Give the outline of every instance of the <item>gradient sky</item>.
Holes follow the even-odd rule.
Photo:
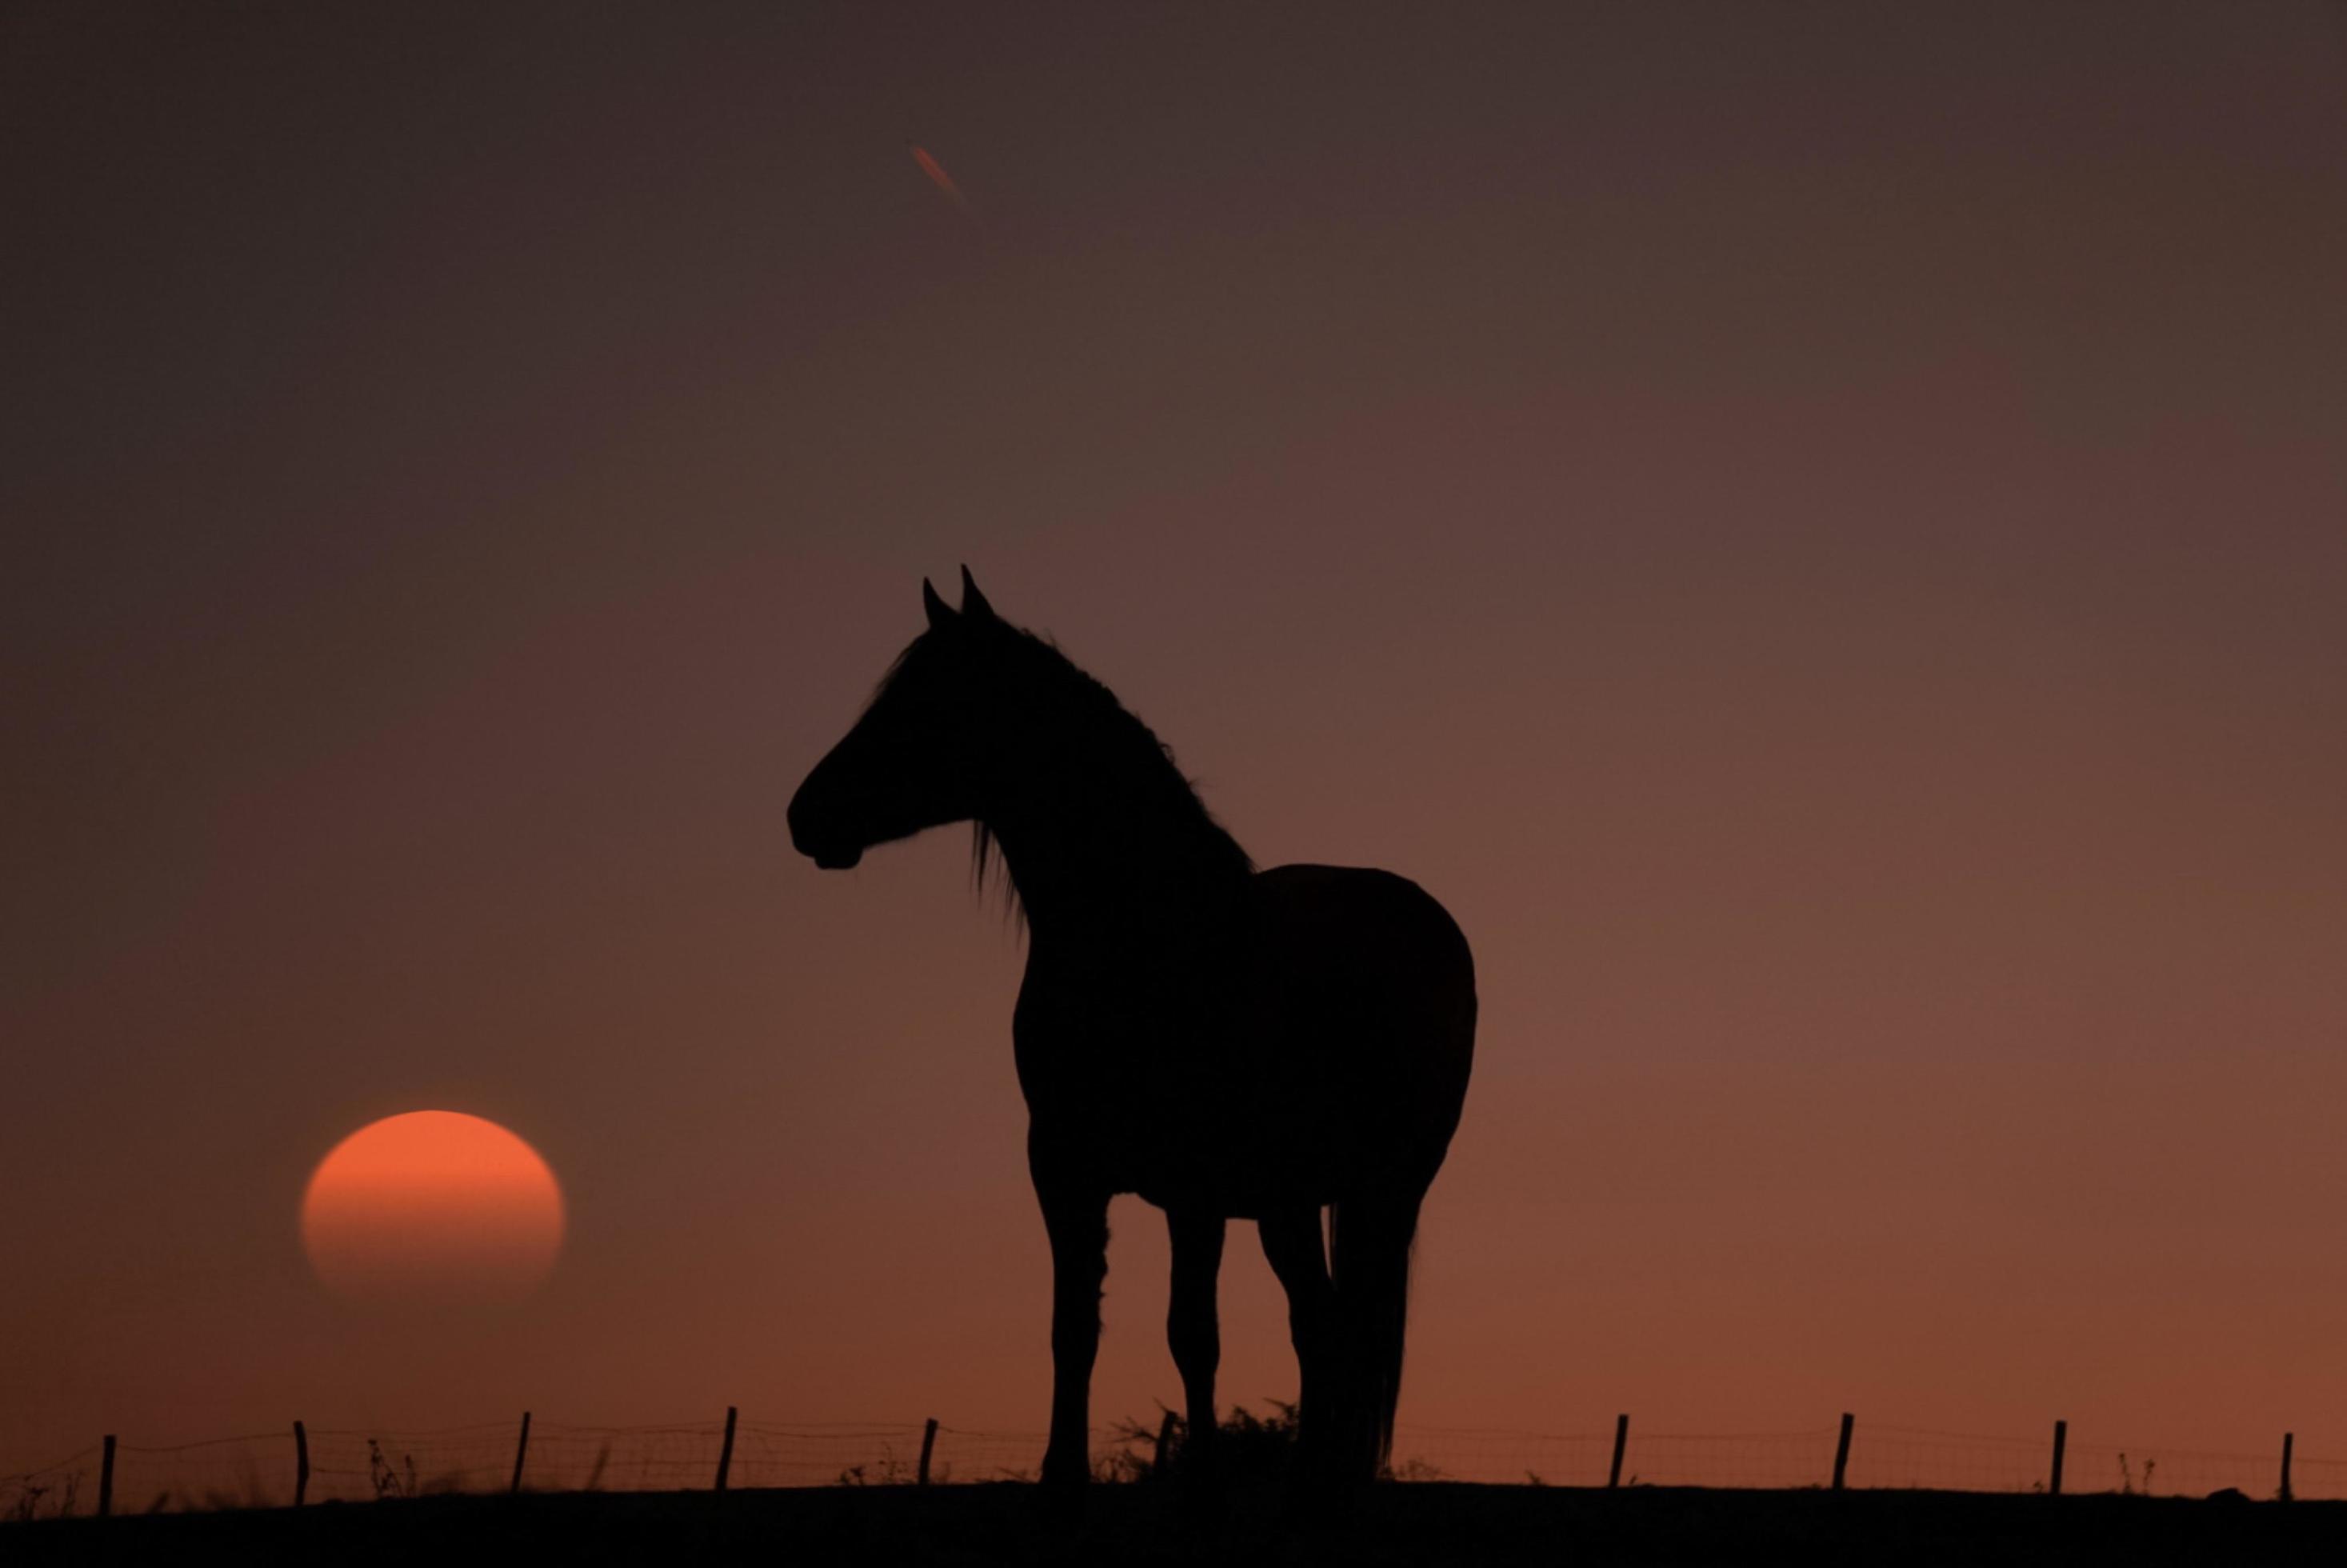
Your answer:
[[[1040,1430],[1049,1281],[1008,1045],[1020,938],[969,889],[965,835],[946,832],[825,875],[790,853],[782,808],[919,620],[918,581],[969,562],[1004,615],[1049,630],[1157,729],[1255,857],[1387,865],[1448,902],[1476,945],[1484,1011],[1476,1083],[1422,1231],[1405,1425],[1775,1430],[1869,1419],[2034,1436],[2056,1414],[2102,1437],[2347,1456],[2347,21],[2320,5],[1988,5],[880,8],[872,6],[10,7],[0,27],[3,715],[1,1469],[115,1431],[152,1443],[315,1421],[441,1426],[521,1410],[611,1423],[745,1412]],[[526,1309],[432,1323],[352,1311],[309,1276],[295,1214],[314,1162],[368,1119],[427,1107],[489,1116],[544,1152],[570,1204],[566,1255]],[[1160,1218],[1119,1202],[1096,1417],[1172,1400]],[[1225,1276],[1226,1399],[1293,1391],[1276,1288],[1242,1224]],[[933,152],[970,210],[925,179],[907,143]]]

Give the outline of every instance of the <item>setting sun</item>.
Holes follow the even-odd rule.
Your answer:
[[[336,1294],[357,1301],[446,1301],[512,1300],[537,1287],[549,1272],[563,1238],[564,1207],[559,1187],[545,1161],[521,1138],[490,1121],[460,1112],[424,1110],[378,1120],[345,1138],[325,1156],[309,1180],[300,1218],[305,1250],[320,1279]]]

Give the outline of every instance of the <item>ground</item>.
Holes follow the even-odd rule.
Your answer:
[[[1618,1491],[1426,1483],[1379,1488],[1347,1522],[1315,1528],[1295,1522],[1268,1496],[1243,1496],[1213,1519],[1154,1485],[1094,1488],[1072,1518],[1031,1486],[871,1487],[757,1491],[446,1497],[381,1503],[0,1525],[0,1559],[13,1564],[197,1561],[446,1564],[453,1561],[654,1563],[760,1557],[791,1563],[925,1564],[1219,1563],[1294,1564],[1798,1563],[2230,1563],[2347,1559],[2347,1503],[2285,1503],[2115,1496],[2051,1497],[1934,1492],[1627,1489]]]

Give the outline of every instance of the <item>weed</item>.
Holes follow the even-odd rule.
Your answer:
[[[370,1481],[378,1501],[415,1497],[420,1493],[413,1455],[402,1455],[403,1468],[395,1468],[385,1458],[376,1439],[369,1438],[368,1442]]]
[[[895,1456],[892,1449],[884,1445],[882,1459],[876,1466],[854,1465],[841,1471],[835,1483],[842,1486],[905,1485],[916,1479]]]

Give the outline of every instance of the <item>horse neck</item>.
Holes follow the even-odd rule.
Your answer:
[[[1174,809],[1179,803],[1122,801],[1078,769],[1068,775],[1013,792],[999,810],[988,812],[984,824],[995,837],[1037,943],[1053,945],[1103,938],[1113,943],[1143,930],[1163,939],[1189,924],[1219,924],[1244,887],[1244,870],[1235,847],[1201,813]]]

